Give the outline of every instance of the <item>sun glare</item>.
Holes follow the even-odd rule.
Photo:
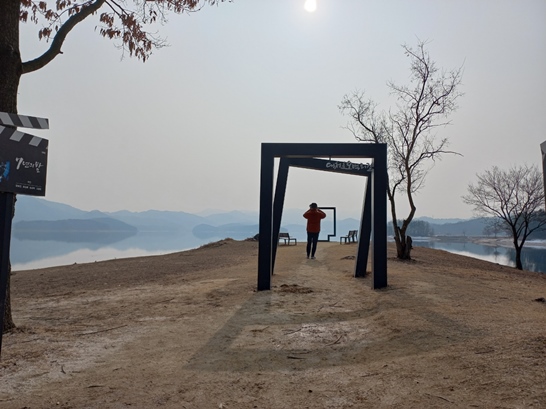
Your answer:
[[[316,11],[317,7],[317,1],[315,0],[306,0],[304,6],[304,8],[307,12],[312,13]]]

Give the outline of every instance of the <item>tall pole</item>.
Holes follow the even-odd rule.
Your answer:
[[[540,144],[540,149],[542,152],[542,177],[544,181],[544,190],[545,196],[544,194],[544,199],[545,211],[546,209],[546,141],[545,141]]]

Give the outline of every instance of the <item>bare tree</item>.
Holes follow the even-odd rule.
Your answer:
[[[414,194],[422,188],[428,171],[435,161],[443,154],[456,152],[447,150],[448,142],[447,138],[437,139],[435,132],[438,127],[446,126],[450,123],[448,119],[449,115],[457,109],[456,100],[463,95],[459,92],[462,76],[462,67],[447,72],[438,68],[426,49],[426,42],[420,41],[415,49],[403,44],[404,53],[410,58],[410,86],[401,86],[389,81],[387,85],[397,100],[396,111],[376,112],[377,105],[371,100],[366,100],[364,93],[358,91],[344,97],[338,109],[350,118],[346,127],[357,140],[370,143],[386,143],[388,148],[388,162],[389,184],[387,194],[389,200],[398,259],[410,259],[411,239],[405,234],[416,213]],[[400,192],[406,194],[410,210],[406,218],[400,222],[397,217],[396,196]]]
[[[478,180],[475,185],[469,183],[467,195],[463,197],[464,202],[473,206],[477,214],[493,216],[502,222],[504,229],[511,234],[516,254],[516,268],[522,270],[521,252],[527,239],[532,232],[546,229],[546,215],[542,208],[545,200],[542,174],[536,166],[521,165],[505,170],[495,167],[477,175]]]
[[[220,3],[227,0],[125,0],[121,1],[111,0],[0,0],[0,112],[17,113],[17,103],[18,89],[21,75],[41,69],[62,53],[62,47],[66,38],[74,27],[88,18],[97,18],[97,32],[103,37],[114,40],[122,51],[143,61],[147,60],[154,49],[164,47],[165,41],[145,28],[158,23],[165,23],[168,12],[181,13],[197,11],[206,3],[213,4]],[[40,25],[37,38],[49,42],[49,48],[41,55],[23,62],[19,45],[19,25],[30,22]],[[4,332],[15,328],[11,315],[9,277],[4,318]]]

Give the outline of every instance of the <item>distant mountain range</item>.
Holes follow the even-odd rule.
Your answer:
[[[27,240],[31,239],[40,240],[48,239],[55,240],[65,236],[63,241],[74,240],[77,235],[86,240],[90,238],[104,240],[103,235],[122,236],[129,236],[139,233],[147,233],[192,234],[199,238],[216,237],[231,237],[240,239],[253,236],[258,233],[258,213],[235,211],[199,215],[183,212],[149,210],[142,212],[119,211],[115,212],[84,211],[68,205],[30,196],[19,195],[17,200],[14,220],[12,229],[14,237]]]
[[[115,235],[130,236],[139,233],[161,233],[186,234],[190,232],[198,238],[216,237],[229,237],[240,239],[253,236],[258,233],[259,213],[255,212],[234,211],[217,213],[210,211],[194,214],[183,212],[150,210],[142,212],[119,211],[115,212],[84,211],[68,205],[30,196],[18,196],[13,224],[13,233],[15,237],[30,239],[42,239],[68,233],[75,240],[93,235]],[[422,217],[416,220],[427,223],[427,227],[434,235],[447,236],[482,236],[488,219],[473,219],[469,220],[453,219],[435,219],[428,217]],[[290,232],[294,237],[305,238],[305,223],[301,209],[284,209],[281,230]],[[337,220],[336,230],[337,236],[345,235],[349,230],[359,229],[359,220],[352,218]],[[323,223],[323,234],[333,234],[333,225],[331,220],[327,219]]]

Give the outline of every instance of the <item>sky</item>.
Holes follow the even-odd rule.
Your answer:
[[[476,214],[461,199],[478,174],[494,166],[505,168],[521,164],[541,166],[540,143],[546,140],[546,8],[545,0],[317,0],[316,12],[305,11],[305,0],[236,0],[186,15],[169,15],[169,22],[157,30],[170,46],[155,51],[146,64],[124,55],[114,42],[101,38],[95,29],[97,21],[92,19],[77,26],[65,41],[62,54],[41,70],[22,76],[18,100],[19,114],[50,118],[50,130],[26,130],[49,140],[46,199],[86,210],[117,211],[171,210],[197,213],[207,209],[230,210],[259,210],[260,145],[267,142],[356,143],[346,126],[348,118],[341,114],[338,107],[344,95],[360,90],[386,111],[393,105],[386,83],[409,84],[409,59],[403,54],[402,45],[416,46],[419,40],[428,41],[427,49],[438,67],[448,70],[463,67],[462,97],[448,127],[438,129],[437,138],[449,138],[449,148],[461,155],[448,155],[435,163],[416,199],[417,217],[470,218]],[[310,202],[337,208],[338,219],[360,214],[366,178],[291,168],[284,207],[306,210]],[[48,45],[38,41],[37,26],[25,23],[21,29],[21,50],[24,61],[37,57]],[[407,216],[406,196],[397,197],[398,217]]]

